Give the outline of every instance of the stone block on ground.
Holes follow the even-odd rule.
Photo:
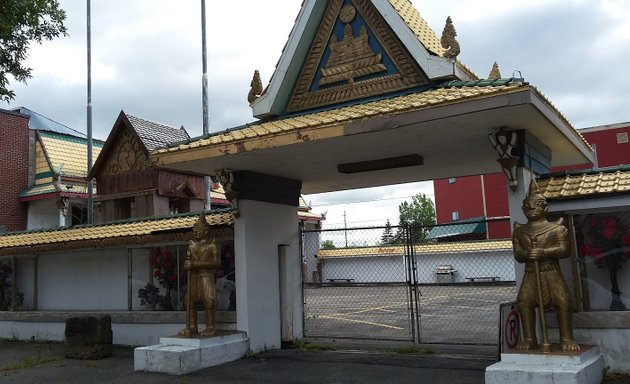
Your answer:
[[[112,356],[112,343],[113,337],[111,323],[111,318],[108,314],[101,316],[91,316],[71,317],[66,319],[65,326],[64,348],[65,358],[88,360],[97,360]]]

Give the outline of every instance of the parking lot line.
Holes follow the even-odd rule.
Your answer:
[[[404,328],[380,323],[365,321],[361,320],[349,319],[336,316],[325,315],[321,315],[320,317],[329,319],[340,320],[355,323],[365,324],[370,325],[377,326],[385,328],[400,330],[404,330]]]

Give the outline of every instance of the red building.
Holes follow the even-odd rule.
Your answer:
[[[488,228],[487,236],[489,239],[508,238],[512,234],[508,218],[509,214],[506,179],[503,173],[490,174],[435,180],[434,185],[437,224],[442,224],[477,218],[486,219]],[[611,167],[630,164],[630,122],[617,124],[597,126],[583,129],[579,131],[583,136],[595,149],[597,156],[596,164],[581,164],[561,169],[552,169],[553,172],[569,170]]]

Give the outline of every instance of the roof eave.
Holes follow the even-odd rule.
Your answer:
[[[310,41],[303,41],[309,36],[313,35],[317,29],[322,16],[326,9],[327,2],[319,0],[304,0],[293,28],[270,81],[265,93],[251,104],[253,116],[260,119],[275,115],[280,115],[290,96],[287,90],[293,87],[284,84],[294,84],[302,67],[297,65],[297,61],[301,63],[308,53],[311,43]],[[313,32],[312,34],[306,32]]]

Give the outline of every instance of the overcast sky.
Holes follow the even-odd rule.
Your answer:
[[[447,15],[452,17],[461,47],[459,59],[481,77],[487,76],[495,60],[499,64],[503,77],[509,77],[518,69],[526,80],[540,89],[576,128],[630,121],[630,69],[630,0],[412,0],[439,37]],[[92,0],[92,95],[94,138],[106,139],[119,111],[177,127],[184,125],[192,137],[201,135],[201,30],[200,1],[130,0]],[[264,85],[268,82],[299,10],[302,0],[242,0],[235,2],[207,0],[207,19],[210,116],[210,131],[217,131],[254,121],[246,99],[253,70],[259,69]],[[27,64],[33,68],[33,78],[25,85],[13,83],[17,98],[4,108],[24,106],[80,131],[86,128],[86,1],[60,0],[61,5],[67,12],[68,37],[32,46]],[[327,227],[342,225],[344,211],[349,226],[382,225],[388,217],[394,225],[398,220],[398,204],[416,193],[433,194],[430,183],[414,183],[408,185],[320,195],[307,196],[317,212],[328,211]]]

